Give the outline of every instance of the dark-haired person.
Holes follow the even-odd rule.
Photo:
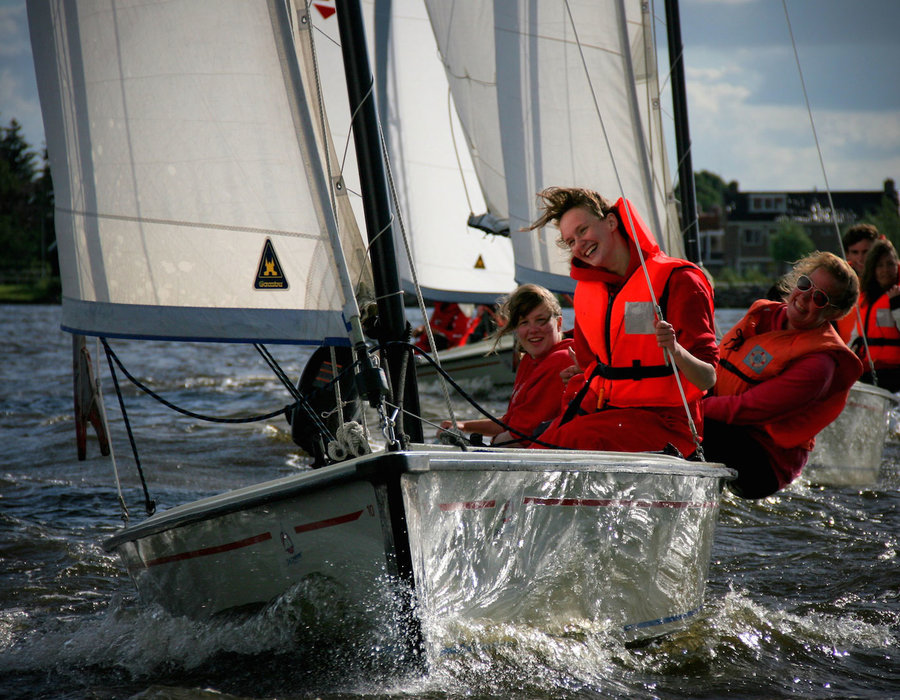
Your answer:
[[[863,223],[851,227],[843,234],[842,241],[845,258],[859,278],[863,277],[867,254],[876,241],[882,238],[875,225]],[[834,322],[839,334],[845,342],[849,343],[859,319],[855,308],[845,316]]]
[[[787,301],[760,300],[753,303],[745,316],[722,338],[716,384],[711,395],[703,399],[704,423],[704,456],[709,461],[721,462],[738,471],[738,478],[728,486],[737,496],[751,499],[764,498],[780,490],[799,476],[813,447],[815,435],[836,418],[845,405],[850,388],[862,372],[861,362],[841,339],[831,322],[846,315],[858,301],[859,281],[848,263],[832,253],[816,252],[800,260],[781,282]]]
[[[885,238],[876,242],[869,251],[861,281],[860,314],[866,344],[858,337],[852,345],[863,362],[864,373],[860,380],[872,384],[877,380],[878,386],[892,392],[900,391],[900,318],[900,287],[898,283],[898,255],[892,244]],[[874,366],[875,373],[873,378],[869,358]]]

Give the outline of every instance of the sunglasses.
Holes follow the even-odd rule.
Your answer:
[[[817,308],[822,309],[828,306],[835,306],[826,293],[817,287],[807,275],[800,275],[797,280],[796,286],[799,291],[804,292],[813,289],[812,302]]]

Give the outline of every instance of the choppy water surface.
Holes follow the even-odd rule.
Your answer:
[[[828,488],[799,484],[763,503],[724,499],[712,556],[705,613],[689,630],[641,649],[626,649],[604,628],[556,630],[553,634],[525,628],[460,629],[461,645],[435,658],[426,674],[411,672],[387,630],[350,634],[341,608],[330,603],[328,589],[293,591],[254,618],[197,623],[142,606],[117,560],[103,551],[99,543],[121,525],[112,468],[91,439],[86,462],[77,462],[74,437],[70,337],[59,331],[59,306],[4,306],[0,308],[3,365],[0,384],[0,696],[27,698],[200,698],[229,696],[263,698],[590,698],[613,697],[705,698],[867,698],[900,697],[900,492],[900,442],[887,442],[880,481],[864,488]],[[151,492],[161,507],[306,468],[281,419],[246,425],[212,424],[177,415],[125,384],[123,390]],[[264,413],[289,403],[287,395],[253,348],[117,341],[113,347],[136,376],[171,401],[199,413],[224,416]],[[103,380],[123,489],[133,518],[142,518],[140,488],[106,367]],[[302,370],[305,352],[276,346],[272,351],[293,378]],[[439,391],[423,397],[423,409],[434,419],[446,414]],[[494,411],[503,409],[492,392],[482,388],[478,398]],[[473,414],[459,400],[458,416]]]

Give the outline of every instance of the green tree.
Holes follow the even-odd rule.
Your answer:
[[[4,266],[16,269],[29,269],[42,264],[46,247],[53,241],[52,214],[52,185],[45,157],[43,169],[38,169],[39,156],[23,138],[21,125],[14,118],[7,127],[0,127],[0,250],[4,250]]]
[[[717,207],[723,210],[727,209],[728,205],[734,201],[734,196],[738,191],[738,183],[734,181],[727,183],[718,175],[705,170],[694,174],[695,190],[698,210],[702,212],[708,212]],[[681,200],[680,187],[676,185],[676,197]]]
[[[891,198],[884,196],[881,201],[880,207],[876,211],[868,213],[861,222],[873,224],[881,234],[886,236],[896,247],[900,246],[900,215],[898,215],[898,205]]]
[[[769,244],[769,252],[776,265],[779,274],[785,272],[793,263],[809,253],[815,250],[815,244],[800,224],[783,217],[778,222],[778,228],[775,234],[770,237]]]

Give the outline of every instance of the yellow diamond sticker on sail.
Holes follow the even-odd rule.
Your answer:
[[[267,237],[258,268],[254,285],[255,289],[268,290],[286,290],[289,286],[278,259],[271,241]]]

